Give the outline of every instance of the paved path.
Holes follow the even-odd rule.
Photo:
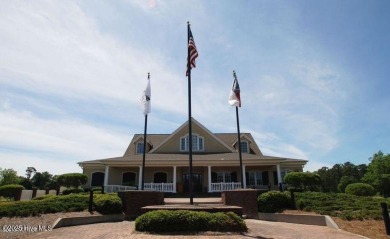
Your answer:
[[[326,239],[330,238],[335,239],[361,239],[365,237],[354,234],[344,231],[322,226],[313,226],[297,224],[264,221],[249,219],[244,221],[246,221],[249,231],[243,234],[218,234],[213,236],[209,234],[197,235],[155,235],[136,232],[134,228],[134,221],[126,221],[114,223],[104,223],[78,226],[55,229],[55,230],[48,232],[40,232],[16,238],[23,238],[28,239],[32,238],[49,239],[112,239],[125,239],[137,238],[142,239],[172,238],[176,239],[183,238],[195,239],[202,238],[204,239],[209,238],[225,239],[242,238],[251,238],[266,239],[271,238],[276,239],[299,238],[303,239],[306,238]]]

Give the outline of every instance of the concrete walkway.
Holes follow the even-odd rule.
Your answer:
[[[249,229],[248,233],[238,234],[225,234],[208,232],[198,235],[161,235],[141,233],[135,231],[134,221],[126,221],[114,223],[103,223],[61,228],[51,231],[35,233],[15,238],[23,238],[28,239],[32,238],[49,239],[77,239],[109,239],[113,238],[117,239],[126,238],[140,238],[144,239],[171,238],[179,239],[180,238],[192,238],[190,239],[205,238],[229,239],[238,238],[252,238],[265,239],[272,238],[276,239],[299,238],[303,239],[306,238],[326,239],[330,238],[335,239],[360,239],[365,237],[354,234],[344,231],[322,226],[312,226],[288,223],[272,222],[248,219],[246,223]],[[9,238],[12,238],[17,234],[15,234]]]

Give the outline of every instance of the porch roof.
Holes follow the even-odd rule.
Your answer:
[[[238,153],[221,153],[219,154],[193,154],[193,164],[196,166],[217,166],[234,165],[239,162],[239,157]],[[243,163],[248,166],[261,165],[275,165],[280,163],[294,165],[305,165],[308,160],[286,158],[243,153],[242,155]],[[147,166],[187,166],[189,157],[188,154],[146,154],[146,162]],[[140,166],[142,162],[142,155],[133,155],[129,156],[110,158],[87,161],[79,162],[80,166],[86,165],[90,166],[95,165],[124,166]]]

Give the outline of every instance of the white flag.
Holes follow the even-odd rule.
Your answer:
[[[233,70],[234,78],[234,80],[233,85],[230,92],[229,99],[229,104],[232,106],[241,107],[240,89],[237,79],[236,74]]]
[[[141,98],[141,105],[143,113],[145,116],[149,113],[151,112],[151,105],[150,101],[151,97],[150,77],[149,73],[148,75],[147,84],[145,89]]]

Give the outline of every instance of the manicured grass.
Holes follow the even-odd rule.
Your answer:
[[[390,203],[390,200],[375,196],[357,196],[341,193],[331,193],[309,192],[303,192],[299,193],[295,193],[296,197],[296,205],[298,209],[306,211],[311,211],[322,214],[338,217],[347,220],[360,220],[369,219],[382,220],[382,210],[380,204],[382,202]]]

